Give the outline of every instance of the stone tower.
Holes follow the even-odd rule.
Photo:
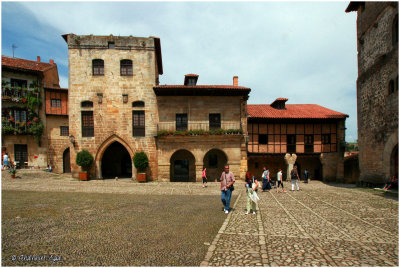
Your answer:
[[[358,59],[357,100],[358,122],[358,135],[360,176],[359,181],[363,183],[381,184],[394,175],[398,176],[398,30],[398,2],[351,2],[345,12],[357,11],[357,37]]]
[[[76,154],[85,148],[94,156],[95,162],[90,171],[91,178],[136,177],[136,171],[132,163],[132,157],[136,152],[143,151],[147,154],[150,164],[147,173],[149,179],[157,178],[157,160],[156,145],[154,137],[157,133],[158,112],[153,87],[158,85],[158,76],[163,73],[162,66],[160,39],[155,37],[146,38],[127,36],[108,36],[76,35],[71,33],[62,36],[68,44],[69,72],[69,125],[71,161],[71,173],[76,178],[81,168],[75,164]]]

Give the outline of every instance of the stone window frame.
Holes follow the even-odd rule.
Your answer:
[[[145,137],[145,111],[143,110],[133,110],[132,113],[132,133],[133,137]]]
[[[397,90],[398,92],[399,86],[399,81],[398,74],[397,76],[390,79],[388,85],[388,95],[394,94]]]
[[[393,48],[396,48],[398,46],[399,36],[398,19],[399,21],[398,15],[397,13],[394,19],[393,18],[392,27],[392,42]]]
[[[120,75],[123,76],[133,76],[133,61],[129,59],[123,59],[121,60],[120,61]]]
[[[94,137],[94,120],[93,111],[81,111],[82,138],[83,137]]]
[[[95,76],[104,76],[104,60],[102,59],[93,59],[92,62],[92,75]]]
[[[133,102],[132,103],[132,107],[134,108],[136,108],[141,107],[139,108],[145,107],[145,102],[143,101],[135,101]]]
[[[69,136],[69,126],[60,126],[60,136]]]
[[[91,101],[82,101],[81,104],[81,108],[93,108],[93,102]]]

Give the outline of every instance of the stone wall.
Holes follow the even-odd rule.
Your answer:
[[[374,183],[378,184],[383,183],[390,177],[390,155],[393,149],[398,143],[398,82],[394,93],[389,92],[389,84],[391,80],[398,81],[398,49],[398,45],[393,45],[392,38],[392,32],[393,22],[398,13],[398,4],[386,2],[365,2],[365,9],[361,12],[361,6],[358,12],[357,26],[358,36],[358,62],[359,74],[357,84],[358,118],[358,131],[360,182]]]
[[[60,126],[68,126],[69,121],[68,120],[68,116],[47,116],[47,120],[46,131],[48,139],[47,150],[48,148],[48,160],[49,164],[53,167],[53,171],[56,173],[63,173],[63,155],[64,151],[70,148],[71,143],[69,141],[69,136],[60,136]],[[71,160],[74,161],[74,159]]]
[[[133,158],[135,152],[142,151],[146,152],[150,161],[148,176],[150,180],[157,178],[157,156],[154,136],[157,132],[158,113],[156,103],[156,99],[153,89],[158,79],[156,64],[156,58],[153,38],[80,36],[68,35],[69,55],[69,133],[75,137],[76,144],[71,149],[71,167],[73,176],[77,178],[80,168],[72,161],[79,151],[85,149],[92,153],[95,159],[95,164],[90,172],[92,177],[101,178],[101,159],[106,148],[113,142],[120,142]],[[145,107],[139,109],[145,111],[145,137],[133,137],[132,122],[132,111],[139,108],[132,108],[132,102],[141,101],[145,102]],[[94,137],[82,137],[81,124],[81,113],[84,109],[93,111],[94,121]],[[133,61],[133,76],[120,76],[120,62],[125,58]],[[104,76],[92,76],[92,59],[104,59]],[[93,108],[81,108],[81,101],[93,101]],[[116,48],[112,49],[107,48],[107,41],[114,41]],[[123,102],[123,95],[127,95],[127,103]],[[101,102],[98,96],[100,92],[103,96]],[[133,169],[132,176],[137,174]]]

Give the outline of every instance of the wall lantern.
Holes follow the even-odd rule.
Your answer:
[[[102,103],[103,93],[97,93],[98,99],[98,103],[101,104]]]
[[[69,137],[69,141],[75,146],[75,139],[73,135],[70,135]]]
[[[128,101],[128,94],[124,94],[122,95],[123,97],[123,103],[127,103]]]

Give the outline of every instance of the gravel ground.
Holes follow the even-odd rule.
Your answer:
[[[222,206],[217,185],[211,185],[205,189],[198,184],[135,183],[129,180],[118,180],[79,182],[70,177],[39,171],[20,171],[18,179],[11,179],[6,171],[2,173],[2,266],[199,266],[205,255],[209,246],[226,218],[225,214],[221,211]],[[13,262],[13,254],[17,259]],[[40,259],[32,260],[32,256]],[[232,202],[236,201],[234,196]]]

